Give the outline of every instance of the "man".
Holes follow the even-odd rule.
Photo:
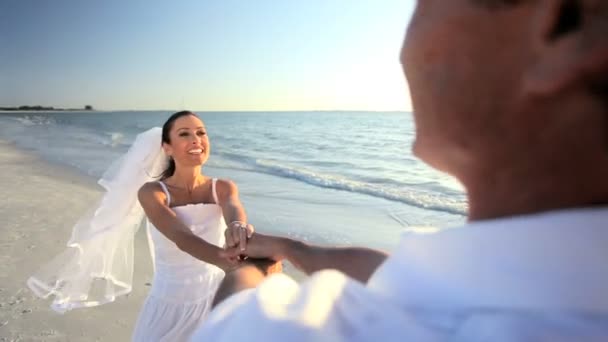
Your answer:
[[[366,249],[336,249],[316,247],[286,239],[257,235],[249,241],[246,253],[254,257],[285,258],[309,273],[330,267],[339,271],[319,271],[301,286],[282,275],[274,275],[257,287],[228,297],[216,309],[195,336],[194,341],[284,340],[291,341],[405,341],[409,340],[506,341],[608,340],[608,131],[608,0],[419,0],[406,37],[401,58],[411,90],[417,134],[414,151],[425,162],[458,178],[465,186],[469,202],[469,223],[460,228],[405,235],[395,253],[387,258],[382,253]],[[255,269],[246,267],[228,276],[217,301],[236,291],[257,285],[262,278]]]

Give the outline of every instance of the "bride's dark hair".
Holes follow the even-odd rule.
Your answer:
[[[182,111],[174,113],[170,116],[164,124],[162,128],[162,142],[170,144],[170,138],[169,134],[173,126],[175,121],[181,117],[188,116],[193,116],[198,117],[196,114],[190,111]],[[172,176],[175,171],[175,162],[173,158],[169,158],[169,164],[166,170],[160,175],[160,179],[162,180]]]

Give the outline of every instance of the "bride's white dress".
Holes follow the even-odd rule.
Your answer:
[[[210,309],[213,298],[217,289],[225,274],[223,270],[211,264],[201,261],[182,251],[170,240],[163,235],[148,221],[148,234],[154,262],[154,277],[149,295],[144,304],[138,319],[133,335],[133,341],[144,341],[149,342],[164,341],[171,342],[187,341],[190,336],[206,317]],[[225,241],[224,233],[226,226],[220,205],[214,204],[193,204],[189,205],[172,207],[178,218],[198,236],[210,243],[222,247]],[[159,182],[167,196],[167,203],[170,207],[171,196],[164,183]],[[215,203],[218,203],[216,191],[216,179],[212,179],[212,190]]]

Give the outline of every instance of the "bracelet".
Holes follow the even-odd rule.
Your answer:
[[[228,225],[231,226],[232,226],[236,224],[238,226],[236,227],[242,228],[246,228],[247,224],[245,222],[241,221],[233,221]]]
[[[247,238],[251,238],[253,234],[253,230],[248,230],[247,228],[248,224],[242,221],[233,221],[227,226],[232,227],[233,227],[236,225],[237,228],[244,229],[247,231]]]

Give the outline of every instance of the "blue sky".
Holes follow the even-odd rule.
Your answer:
[[[182,0],[178,1],[78,0],[2,0],[0,6],[0,105],[38,104],[60,107],[81,107],[88,103],[99,109],[185,109],[216,111],[226,110],[407,110],[411,107],[398,59],[399,50],[415,1],[411,0],[273,0]]]

